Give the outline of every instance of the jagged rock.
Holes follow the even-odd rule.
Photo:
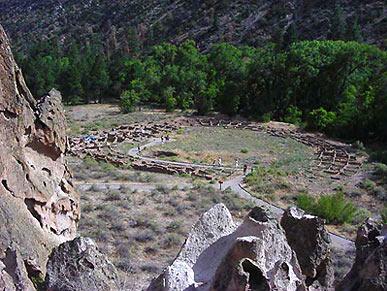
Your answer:
[[[306,284],[309,290],[322,290],[327,291],[334,290],[333,284],[334,282],[334,272],[330,246],[331,242],[330,236],[324,225],[324,221],[318,217],[305,214],[305,211],[292,207],[286,210],[281,220],[281,226],[284,228],[289,245],[294,250],[303,273],[306,277]]]
[[[345,277],[336,289],[338,291],[382,291],[387,290],[387,231],[379,224],[371,218],[358,228],[355,246],[356,244],[356,259],[349,273]]]
[[[194,278],[199,275],[199,281],[209,280],[216,270],[217,265],[217,261],[221,260],[223,255],[223,250],[227,245],[227,241],[223,239],[235,231],[236,227],[228,210],[223,204],[217,204],[201,216],[199,220],[192,228],[189,235],[176,259],[158,278],[151,283],[147,290],[149,291],[174,290],[184,290],[191,287],[193,288],[197,285]]]
[[[47,258],[53,248],[63,242],[74,238],[76,233],[76,226],[79,219],[79,196],[75,193],[71,180],[70,174],[64,159],[64,154],[67,148],[67,139],[65,133],[65,118],[60,93],[54,90],[38,102],[32,96],[25,83],[21,72],[15,63],[6,34],[0,25],[0,179],[0,260],[6,267],[7,252],[10,248],[18,252],[17,272],[23,277],[22,281],[28,282],[28,278],[37,274],[44,274]],[[8,273],[9,269],[5,268],[1,270],[1,280],[6,281],[5,290],[29,290],[28,287],[20,287],[13,274]],[[26,269],[25,274],[20,268],[23,264]]]
[[[46,286],[48,290],[53,291],[115,291],[119,290],[118,278],[116,269],[98,249],[96,244],[89,238],[85,238],[79,237],[72,241],[63,243],[59,247],[55,248],[49,258],[47,266]]]
[[[193,228],[186,242],[174,262],[148,287],[148,291],[191,290],[205,291],[209,290],[213,291],[277,290],[289,290],[300,291],[305,290],[302,274],[295,255],[286,241],[285,233],[280,226],[267,212],[260,208],[254,208],[240,226],[235,225],[227,208],[222,204],[218,204],[204,214]]]

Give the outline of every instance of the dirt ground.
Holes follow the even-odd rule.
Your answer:
[[[195,178],[134,171],[128,168],[116,167],[108,163],[99,162],[89,157],[82,159],[69,156],[69,162],[74,174],[76,185],[81,193],[82,205],[82,217],[79,229],[81,234],[93,238],[118,268],[124,281],[122,290],[141,290],[171,262],[177,254],[189,230],[203,212],[220,201],[226,204],[237,220],[243,218],[253,206],[229,191],[221,192],[213,189],[207,181]],[[178,132],[172,133],[173,142],[146,149],[143,154],[169,160],[211,164],[221,155],[225,166],[234,166],[237,158],[240,167],[247,163],[255,172],[254,179],[247,180],[244,186],[255,196],[285,208],[294,204],[298,194],[308,194],[317,197],[339,191],[344,191],[346,199],[353,202],[360,210],[352,223],[339,226],[327,226],[330,230],[350,237],[354,236],[357,225],[370,216],[378,217],[387,197],[384,185],[375,174],[376,164],[368,161],[365,152],[358,151],[364,162],[360,170],[355,174],[341,177],[338,181],[316,168],[316,155],[313,149],[292,139],[269,136],[263,133],[237,129],[194,127],[185,127]],[[88,105],[67,108],[70,136],[85,135],[91,130],[98,130],[115,127],[118,125],[177,118],[184,113],[167,114],[163,111],[149,109],[129,114],[121,114],[117,105]],[[335,253],[337,259],[336,272],[340,277],[348,270],[353,253]],[[116,147],[122,153],[126,153],[134,144],[122,143]],[[295,127],[286,124],[270,122],[270,126],[286,129]],[[174,153],[171,157],[159,154],[160,151]]]

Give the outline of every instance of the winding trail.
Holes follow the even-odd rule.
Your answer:
[[[225,189],[229,187],[242,198],[251,202],[259,206],[262,206],[267,208],[273,213],[280,216],[284,213],[283,209],[255,197],[254,197],[247,191],[242,187],[242,185],[244,178],[243,174],[227,181],[221,186]],[[214,166],[210,165],[168,161],[150,157],[142,156],[137,147],[129,150],[128,155],[134,158],[155,162],[155,163],[166,164],[182,166],[189,166],[201,168],[208,168],[229,170],[235,168],[219,166]],[[346,250],[355,248],[354,242],[344,237],[330,232],[330,236],[332,241],[332,246],[336,248]],[[161,140],[155,137],[152,141],[140,147],[140,149],[157,145],[162,144]],[[216,189],[219,186],[216,184],[209,184]],[[156,187],[151,185],[149,189],[153,189]],[[167,142],[172,142],[175,140],[170,140]],[[243,168],[239,168],[236,170],[240,170]]]

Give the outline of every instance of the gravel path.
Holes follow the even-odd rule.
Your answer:
[[[222,186],[223,190],[229,187],[242,198],[252,202],[256,205],[266,207],[274,214],[280,216],[284,213],[283,209],[257,198],[253,196],[241,186],[243,182],[244,176],[240,175],[225,182]],[[175,162],[149,157],[142,156],[137,147],[127,151],[129,156],[161,164],[165,164],[185,166],[191,166],[201,168],[228,169],[227,170],[236,168],[215,166],[202,164],[195,164],[183,162]],[[117,189],[123,184],[128,186],[133,189],[148,191],[156,188],[156,186],[131,183],[97,183],[98,187],[112,190]],[[354,249],[355,246],[353,241],[341,236],[331,233],[332,247],[344,250]],[[161,144],[161,140],[156,138],[139,149]],[[79,185],[79,189],[83,191],[89,190],[94,185],[90,184]],[[212,187],[220,187],[216,184],[211,184]],[[170,140],[167,142],[171,142],[174,140]],[[242,168],[237,169],[241,170]]]

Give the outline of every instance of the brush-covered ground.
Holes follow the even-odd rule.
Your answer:
[[[366,160],[359,171],[349,176],[341,176],[338,181],[316,167],[318,163],[313,149],[294,140],[270,136],[266,134],[247,130],[229,129],[218,127],[192,127],[171,136],[175,141],[148,148],[144,153],[149,156],[157,156],[162,159],[195,163],[213,164],[221,157],[225,166],[235,166],[235,160],[239,160],[239,168],[247,163],[249,169],[243,185],[253,196],[267,201],[284,209],[297,203],[298,196],[304,194],[317,199],[325,195],[343,193],[346,201],[354,204],[357,209],[353,219],[343,224],[329,226],[330,230],[348,237],[354,238],[358,224],[368,217],[379,217],[379,212],[384,206],[387,196],[384,169],[383,165],[367,161],[367,154],[363,151],[357,149],[357,154],[362,160]],[[166,151],[171,157],[158,154]],[[275,126],[275,122],[270,125]]]
[[[101,249],[115,265],[121,273],[123,282],[122,290],[141,290],[147,286],[151,280],[173,261],[191,228],[202,214],[216,204],[222,202],[229,208],[236,220],[241,220],[253,206],[230,191],[221,192],[200,180],[152,173],[135,172],[130,170],[117,168],[109,164],[99,163],[87,157],[84,161],[74,158],[69,158],[70,165],[75,173],[75,182],[81,194],[82,216],[79,227],[79,231],[81,235],[90,237],[96,241]]]
[[[203,212],[220,202],[226,203],[236,220],[242,219],[253,206],[231,191],[217,191],[206,181],[192,178],[134,171],[126,168],[117,168],[110,164],[97,162],[91,158],[81,159],[69,156],[69,162],[74,173],[75,183],[81,193],[82,205],[82,217],[79,229],[81,234],[93,238],[121,272],[123,283],[122,290],[141,290],[171,262],[177,254],[190,229]],[[328,227],[332,230],[353,238],[358,224],[371,215],[377,217],[386,200],[387,169],[385,165],[366,161],[359,172],[354,175],[338,180],[334,180],[315,168],[315,154],[311,148],[290,139],[284,139],[246,130],[239,130],[219,128],[186,127],[182,130],[170,134],[173,141],[146,149],[143,154],[169,160],[211,164],[221,156],[224,165],[234,167],[236,158],[241,168],[246,163],[253,172],[247,175],[244,186],[252,195],[270,202],[284,208],[295,204],[299,194],[307,194],[317,198],[329,194],[341,191],[347,201],[352,201],[359,209],[351,223]],[[118,107],[113,105],[88,105],[67,108],[70,135],[88,134],[88,130],[99,130],[130,123],[152,121],[181,116],[181,113],[168,114],[158,110],[146,109],[141,112],[126,114],[120,113]],[[342,277],[350,266],[354,255],[350,250],[335,250],[335,270],[338,278]],[[119,145],[122,153],[127,152],[133,145],[124,143]],[[160,151],[175,153],[173,157],[159,155]],[[365,151],[358,152],[367,158]]]

